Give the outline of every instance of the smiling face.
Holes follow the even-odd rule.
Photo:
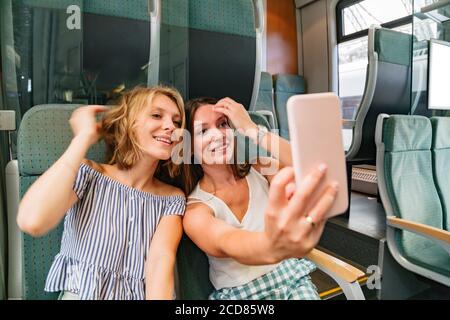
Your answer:
[[[178,143],[172,136],[175,130],[181,128],[182,124],[182,116],[179,109],[174,101],[168,97],[162,94],[157,94],[153,99],[152,103],[148,103],[136,117],[135,130],[137,141],[144,155],[157,159],[164,160],[170,159],[173,148]]]
[[[213,111],[213,105],[209,104],[206,104],[201,106],[196,110],[193,121],[193,136],[192,134],[194,154],[197,160],[202,164],[223,164],[230,163],[233,157],[234,143],[234,136],[233,131],[229,125],[228,118],[221,113]]]

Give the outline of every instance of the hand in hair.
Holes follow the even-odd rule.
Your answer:
[[[265,237],[267,241],[270,252],[272,252],[274,261],[278,261],[292,257],[302,257],[315,247],[320,239],[326,220],[326,214],[331,207],[335,199],[337,192],[337,185],[329,185],[317,200],[316,195],[317,189],[326,173],[326,166],[321,166],[306,177],[302,182],[299,188],[295,188],[294,179],[294,171],[292,167],[287,167],[283,169],[274,177],[270,186],[268,206],[265,215]]]
[[[110,110],[107,106],[95,105],[89,105],[87,106],[81,107],[75,110],[72,115],[69,121],[72,130],[75,137],[84,137],[89,143],[91,145],[97,142],[100,137],[101,125],[96,119],[96,114]]]
[[[214,111],[223,113],[231,122],[234,128],[235,128],[241,133],[247,135],[251,135],[250,132],[255,131],[252,133],[257,134],[257,126],[251,119],[247,111],[242,104],[240,104],[228,97],[220,100],[214,106]]]

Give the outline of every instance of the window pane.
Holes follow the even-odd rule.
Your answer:
[[[342,43],[338,45],[339,63],[339,94],[342,104],[342,113],[344,119],[352,119],[356,108],[359,106],[365,85],[365,81],[367,62],[367,36]]]
[[[348,35],[368,28],[373,24],[380,25],[384,23],[399,19],[412,14],[412,0],[365,0],[345,8],[342,11],[342,20],[343,36]]]
[[[8,71],[5,81],[6,108],[16,110],[18,120],[33,105],[52,103],[109,104],[115,103],[119,92],[137,85],[147,83],[147,69],[149,57],[150,33],[150,20],[147,0],[132,0],[124,2],[120,0],[98,0],[94,1],[68,0],[49,1],[45,0],[0,1],[1,26],[2,34],[0,38],[2,51],[8,53],[2,56],[2,68]]]

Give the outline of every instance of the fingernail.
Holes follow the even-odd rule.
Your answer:
[[[339,189],[339,185],[338,182],[333,182],[331,185],[333,189],[337,191]]]
[[[321,173],[322,171],[322,173],[326,171],[327,169],[327,165],[322,163],[323,164],[320,164],[318,168]]]

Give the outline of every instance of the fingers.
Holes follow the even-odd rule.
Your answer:
[[[304,211],[308,206],[311,199],[326,173],[327,167],[325,164],[322,164],[311,173],[306,176],[301,183],[299,188],[295,192],[290,201],[288,207],[288,212],[294,212],[298,216],[304,215]]]
[[[110,110],[110,108],[106,106],[100,105],[91,105],[87,107],[91,107],[89,108],[96,113],[103,112]]]
[[[213,107],[213,111],[222,113],[229,117],[230,115],[230,108],[229,110],[226,106],[220,105],[216,105]]]
[[[308,212],[308,216],[309,216],[315,224],[325,219],[326,215],[332,206],[335,200],[338,191],[338,187],[337,183],[333,183],[333,184],[328,186],[323,192],[321,196],[312,209]]]
[[[296,186],[294,182],[289,183],[286,187],[286,197],[288,200],[292,197],[296,190]]]
[[[294,181],[294,171],[292,167],[285,167],[276,174],[272,180],[270,186],[269,193],[268,212],[278,212],[282,210],[286,206],[288,202],[288,198],[286,196],[286,186],[290,184]]]

